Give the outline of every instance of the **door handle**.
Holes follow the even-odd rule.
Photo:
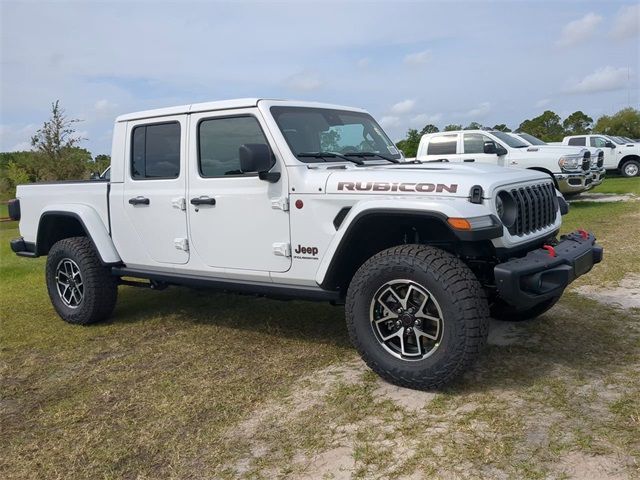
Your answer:
[[[132,205],[148,205],[150,204],[150,200],[151,199],[140,196],[132,198],[127,202]]]
[[[213,205],[217,204],[215,198],[210,197],[206,196],[203,196],[199,197],[191,198],[190,203],[193,205],[199,206],[200,205]]]
[[[475,159],[471,158],[467,158],[469,159],[463,159],[463,162],[475,162]]]

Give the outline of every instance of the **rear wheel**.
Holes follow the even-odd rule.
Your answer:
[[[528,309],[518,309],[500,300],[496,300],[490,307],[491,317],[498,320],[516,322],[530,320],[541,315],[553,307],[561,297],[559,296],[548,299]]]
[[[349,287],[346,302],[347,324],[351,340],[368,366],[386,380],[401,386],[418,389],[431,389],[441,387],[466,370],[477,358],[486,340],[488,329],[488,306],[481,286],[469,268],[455,256],[436,248],[420,245],[405,245],[386,250],[369,259],[356,273]]]
[[[629,160],[624,162],[621,168],[621,172],[624,177],[634,177],[640,175],[640,162],[636,160]]]
[[[46,268],[46,279],[48,292],[52,303],[56,311],[63,320],[73,324],[88,324],[97,322],[108,318],[114,309],[117,297],[117,279],[112,276],[108,268],[102,265],[91,241],[85,237],[74,237],[59,241],[53,245],[48,254]]]

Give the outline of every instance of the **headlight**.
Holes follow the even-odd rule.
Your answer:
[[[505,227],[510,228],[515,222],[517,215],[517,206],[514,197],[508,192],[503,190],[498,193],[495,202],[497,215]]]
[[[580,170],[581,165],[583,157],[582,155],[565,155],[559,158],[558,165],[562,170],[569,171]]]

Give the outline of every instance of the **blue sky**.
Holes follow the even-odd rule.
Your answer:
[[[513,1],[437,2],[247,2],[157,2],[151,1],[15,2],[1,1],[0,151],[28,148],[29,136],[47,119],[51,102],[59,98],[69,116],[84,120],[77,126],[92,153],[109,153],[112,122],[116,115],[137,110],[236,97],[263,97],[314,100],[357,106],[369,110],[396,141],[410,128],[476,121],[488,126],[503,122],[513,127],[549,108],[564,116],[580,108],[594,118],[627,106],[640,107],[640,2]]]

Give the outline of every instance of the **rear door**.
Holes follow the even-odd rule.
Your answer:
[[[142,248],[132,249],[139,258],[132,258],[129,263],[140,265],[167,264],[186,264],[189,259],[187,236],[187,224],[184,202],[186,187],[187,119],[186,115],[164,117],[160,120],[141,120],[129,122],[127,126],[126,163],[124,183],[123,208],[130,232],[137,234],[137,238],[130,238],[129,241],[138,243]]]
[[[458,140],[459,134],[455,133],[445,133],[432,136],[426,146],[425,156],[424,159],[430,161],[445,160],[449,162],[457,162],[461,160],[460,150],[458,144]]]

